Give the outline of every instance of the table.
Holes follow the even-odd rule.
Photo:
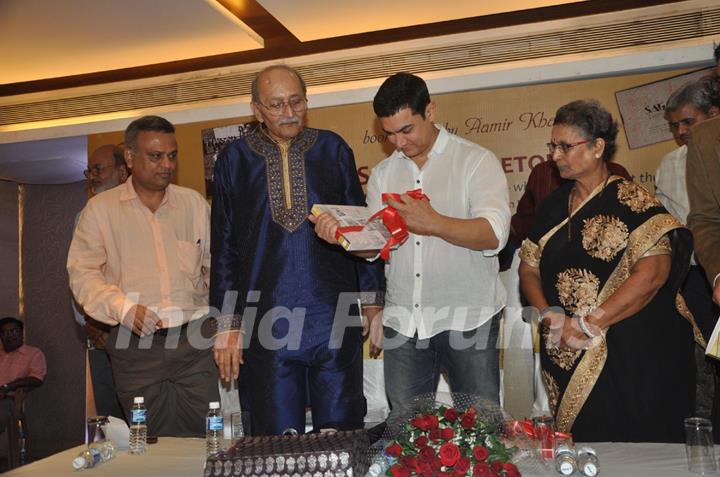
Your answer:
[[[12,477],[28,476],[37,477],[62,477],[66,476],[107,477],[201,477],[203,473],[205,439],[177,438],[162,437],[157,444],[149,445],[147,453],[143,455],[130,455],[122,450],[116,458],[95,468],[76,473],[71,466],[72,459],[82,450],[83,446],[73,448],[8,472],[3,476]],[[600,458],[600,477],[691,477],[696,475],[687,471],[684,444],[616,443],[597,443],[593,445]],[[553,471],[545,473],[524,473],[524,477],[560,476]],[[716,446],[716,456],[720,451],[720,446]]]

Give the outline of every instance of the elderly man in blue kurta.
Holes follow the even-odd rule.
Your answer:
[[[212,254],[210,302],[226,318],[231,314],[241,319],[247,347],[241,354],[243,388],[247,390],[254,434],[279,434],[289,428],[302,432],[305,427],[305,408],[308,398],[312,409],[314,428],[354,429],[362,427],[365,405],[362,387],[362,326],[357,303],[381,306],[382,268],[349,255],[315,237],[308,215],[313,204],[365,205],[365,200],[357,175],[353,154],[348,145],[334,132],[304,127],[307,105],[305,84],[297,72],[286,66],[276,65],[261,71],[253,83],[251,106],[260,125],[254,130],[226,147],[217,160],[214,177],[216,192],[213,198],[211,248]],[[236,373],[235,362],[221,365],[221,375],[228,377]]]

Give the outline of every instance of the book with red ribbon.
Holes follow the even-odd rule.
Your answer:
[[[328,213],[338,220],[339,225],[336,235],[339,243],[348,251],[366,251],[379,250],[379,256],[384,260],[388,260],[392,249],[399,247],[409,236],[405,222],[395,208],[388,205],[376,213],[371,215],[367,207],[357,206],[315,204],[310,212],[317,217],[323,213]],[[429,200],[420,188],[405,193],[416,200]],[[382,203],[387,204],[388,198],[401,203],[401,194],[395,193],[382,193]]]

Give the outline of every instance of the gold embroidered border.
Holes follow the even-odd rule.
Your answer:
[[[553,415],[556,413],[557,409],[559,394],[559,387],[557,382],[551,374],[546,371],[542,371],[543,384],[544,384],[548,399],[550,410]]]
[[[562,432],[569,432],[601,373],[607,358],[607,346],[604,335],[595,339],[596,343],[586,351],[572,376],[564,394],[558,410],[557,419],[558,430]],[[683,225],[671,215],[666,213],[653,216],[630,234],[629,243],[619,263],[605,284],[598,297],[598,303],[602,304],[627,280],[633,265],[668,232]]]
[[[707,345],[705,340],[696,322],[692,313],[687,306],[683,296],[678,292],[675,299],[677,311],[692,325],[694,337],[696,343],[704,349],[705,349]]]
[[[307,193],[307,183],[305,175],[305,164],[304,155],[316,142],[318,135],[318,129],[306,128],[297,136],[293,139],[285,155],[283,155],[279,145],[262,131],[262,125],[246,136],[247,143],[252,150],[265,159],[268,195],[273,221],[291,233],[298,229],[307,218],[308,214]]]
[[[530,239],[525,239],[522,243],[519,253],[520,259],[527,264],[533,267],[538,268],[540,263],[540,250],[537,244],[533,243]]]
[[[570,432],[576,418],[580,410],[585,403],[596,382],[603,368],[607,358],[607,345],[604,336],[599,336],[593,346],[586,351],[572,376],[559,405],[556,422],[559,432]]]

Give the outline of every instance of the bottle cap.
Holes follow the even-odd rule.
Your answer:
[[[140,396],[136,397],[135,397],[133,402],[135,403],[133,404],[143,404],[144,402],[144,397]]]
[[[382,473],[382,467],[377,463],[375,463],[370,466],[368,470],[368,474],[372,477],[376,477],[381,475]]]
[[[72,461],[72,465],[75,470],[78,470],[84,468],[86,461],[82,456],[78,456]]]
[[[582,469],[581,470],[583,475],[589,477],[593,477],[597,475],[598,471],[597,466],[593,463],[589,462],[584,464]]]
[[[575,469],[571,462],[564,462],[559,465],[559,470],[562,475],[570,475],[574,473]]]
[[[220,407],[220,403],[216,401],[209,403],[209,409],[219,409]]]

